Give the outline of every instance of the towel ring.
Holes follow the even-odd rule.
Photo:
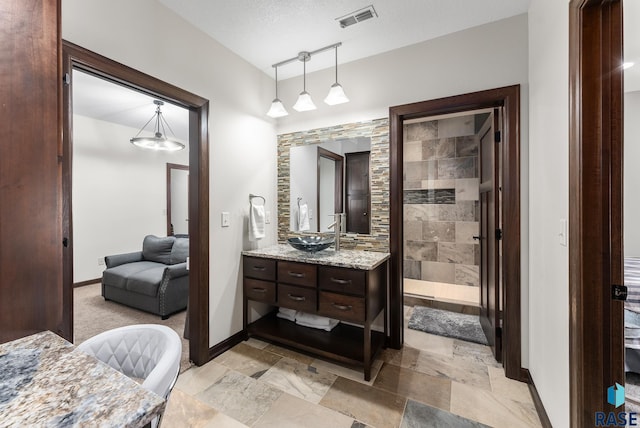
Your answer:
[[[300,210],[300,202],[302,199],[302,197],[298,197],[297,200],[298,209]]]
[[[266,204],[266,200],[263,196],[251,194],[249,195],[250,203],[251,203],[253,198],[259,198],[263,200],[263,204]]]

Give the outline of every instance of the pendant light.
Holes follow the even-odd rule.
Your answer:
[[[346,95],[342,86],[338,82],[338,70],[337,49],[339,45],[336,45],[334,49],[335,51],[335,82],[330,88],[330,90],[327,96],[324,100],[325,103],[329,105],[335,105],[350,102]]]
[[[267,115],[273,118],[283,117],[289,115],[280,99],[278,97],[278,77],[277,73],[278,69],[277,66],[274,66],[275,70],[275,80],[276,90],[275,92],[276,96],[272,103]]]
[[[153,102],[157,107],[155,113],[136,135],[136,136],[130,139],[130,142],[136,146],[143,148],[164,151],[176,151],[184,149],[185,145],[175,139],[175,134],[173,140],[166,137],[165,124],[172,134],[174,134],[171,128],[163,116],[161,111],[161,107],[165,102],[158,100],[154,100]],[[154,137],[138,137],[142,132],[155,117]]]
[[[303,90],[300,94],[296,102],[293,107],[296,111],[301,112],[308,111],[317,109],[310,95],[306,90],[306,62],[309,60],[310,56],[309,52],[299,52],[298,59],[303,62]]]

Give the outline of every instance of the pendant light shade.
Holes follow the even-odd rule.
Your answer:
[[[288,113],[285,108],[282,102],[277,98],[275,98],[272,102],[271,106],[268,112],[267,111],[267,115],[273,118],[283,117],[288,115]]]
[[[271,106],[267,114],[269,116],[273,118],[283,117],[289,115],[280,99],[278,97],[278,85],[277,66],[273,68],[275,68],[275,76],[276,94],[276,98],[272,102]]]
[[[302,112],[306,111],[315,110],[316,107],[309,93],[303,90],[300,94],[296,102],[293,107],[297,111]]]
[[[325,103],[329,105],[334,105],[341,104],[349,102],[348,98],[344,92],[343,88],[340,84],[336,82],[331,87],[328,95],[324,100]]]
[[[335,82],[330,88],[330,90],[327,96],[324,100],[325,103],[329,105],[335,105],[350,102],[346,95],[342,86],[338,82],[338,71],[337,54],[337,50],[338,46],[335,46]]]
[[[173,135],[173,132],[162,114],[161,107],[165,103],[158,100],[154,100],[154,103],[157,107],[154,114],[138,133],[135,137],[131,138],[130,142],[136,146],[147,149],[163,151],[176,151],[184,149],[185,145],[177,140],[174,135],[173,139],[167,138],[165,129],[165,125]],[[139,135],[144,131],[147,126],[155,117],[155,121],[154,132],[153,136],[140,137]]]
[[[301,52],[298,57],[303,63],[303,90],[300,94],[296,102],[293,107],[297,111],[302,112],[306,111],[315,110],[316,108],[310,95],[306,90],[306,63],[310,57],[310,54],[307,52]]]

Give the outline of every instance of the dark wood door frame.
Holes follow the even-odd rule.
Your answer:
[[[189,201],[190,271],[189,311],[190,337],[189,344],[191,360],[198,365],[206,363],[209,359],[209,187],[208,100],[193,94],[69,42],[63,40],[63,73],[66,83],[63,92],[63,227],[64,236],[69,238],[69,251],[65,252],[63,281],[64,285],[64,313],[69,315],[73,324],[73,295],[72,291],[73,251],[71,201],[72,129],[73,108],[71,97],[71,75],[73,69],[78,69],[146,94],[181,106],[189,110],[189,140],[190,144],[189,159]]]
[[[391,281],[389,293],[389,322],[390,332],[389,345],[395,348],[401,347],[403,342],[403,223],[403,121],[409,119],[497,107],[504,107],[504,115],[502,143],[503,205],[502,219],[503,239],[504,321],[503,331],[504,365],[506,375],[510,378],[527,381],[528,375],[527,370],[521,368],[521,267],[520,194],[520,85],[505,87],[433,100],[397,106],[390,108],[390,221]]]
[[[173,169],[180,170],[184,170],[189,171],[189,166],[185,165],[170,163],[166,163],[166,195],[167,209],[166,207],[167,215],[167,236],[173,235],[172,220],[172,214],[171,207],[172,203],[171,186],[171,173]]]
[[[623,91],[622,6],[620,0],[571,0],[570,5],[569,41],[570,137],[569,180],[569,318],[570,410],[571,426],[595,426],[595,411],[624,411],[623,407],[615,408],[606,402],[606,388],[617,382],[624,385],[624,359],[623,302],[611,300],[611,284],[623,284],[622,243],[622,131]]]

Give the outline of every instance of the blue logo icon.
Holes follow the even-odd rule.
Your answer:
[[[607,400],[609,404],[613,405],[617,408],[624,404],[625,400],[625,391],[624,386],[620,385],[619,383],[615,383],[615,385],[611,386],[607,390]]]

